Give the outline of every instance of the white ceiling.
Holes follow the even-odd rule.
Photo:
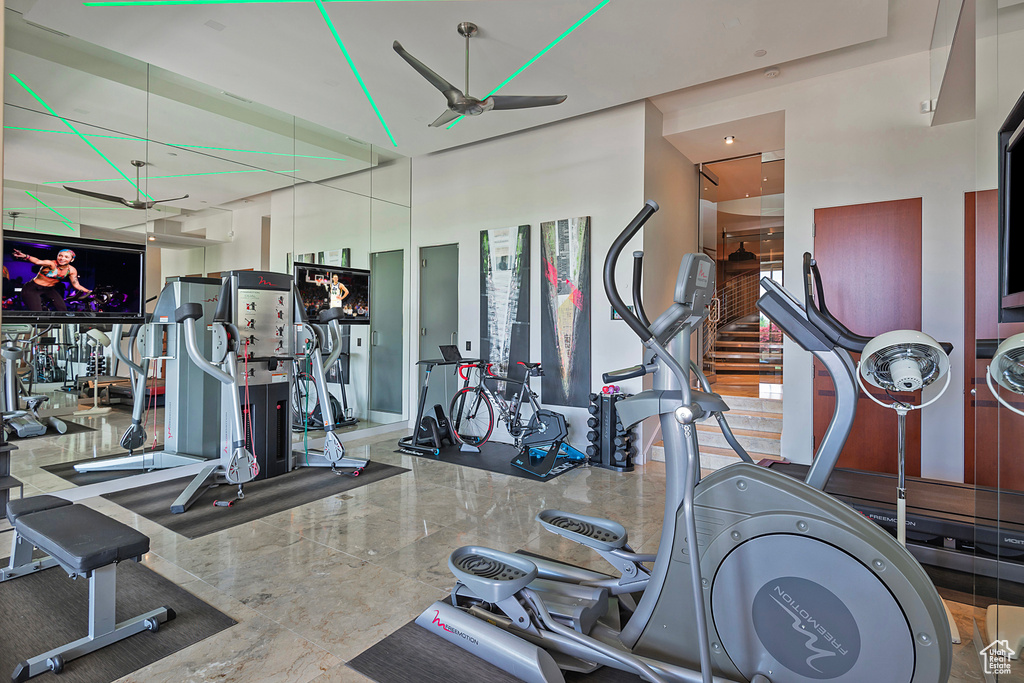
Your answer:
[[[327,3],[327,9],[397,141],[399,154],[415,156],[739,74],[773,63],[781,63],[883,38],[887,33],[888,1],[880,0],[613,0],[502,90],[506,94],[568,94],[568,100],[560,106],[527,111],[493,112],[463,121],[449,131],[426,126],[444,109],[443,97],[396,55],[390,46],[396,38],[414,55],[457,85],[463,81],[464,48],[454,26],[465,19],[479,24],[481,33],[472,43],[471,92],[481,95],[501,82],[596,5],[598,0],[469,0],[451,1]],[[189,6],[88,8],[79,0],[7,1],[25,10],[26,19],[226,91],[381,146],[391,146],[314,4],[240,4]],[[753,56],[758,48],[768,51],[764,59]]]
[[[60,220],[25,195],[26,188],[76,222],[115,229],[205,209],[303,181],[321,181],[370,168],[384,154],[418,156],[648,97],[670,118],[673,111],[736,92],[752,90],[928,49],[936,0],[613,0],[504,88],[502,94],[567,94],[565,104],[536,110],[491,112],[462,121],[450,131],[427,126],[444,109],[443,97],[391,50],[394,39],[457,86],[464,83],[464,44],[454,28],[463,19],[478,23],[481,34],[472,40],[471,93],[481,95],[498,84],[594,7],[599,0],[424,0],[416,2],[326,2],[329,13],[399,145],[394,148],[362,93],[314,3],[88,8],[78,0],[7,0],[6,70],[22,77],[58,112],[87,134],[140,138],[133,140],[90,138],[132,178],[131,158],[146,160],[142,189],[158,199],[189,193],[191,198],[146,213],[125,210],[64,192],[59,181],[104,180],[75,186],[133,198],[136,190],[74,135],[6,130],[4,208],[30,208],[26,219]],[[56,130],[63,127],[8,77],[5,83],[5,125]],[[734,155],[713,152],[730,124],[668,137],[695,162]],[[782,131],[782,114],[738,122],[752,151],[777,148]],[[767,83],[760,71],[778,63],[783,75]],[[218,175],[158,178],[197,173]],[[245,153],[197,147],[234,148]]]

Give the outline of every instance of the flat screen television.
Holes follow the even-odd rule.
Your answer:
[[[144,283],[146,246],[22,232],[4,231],[2,258],[3,273],[2,290],[3,321],[39,324],[64,323],[120,323],[131,324],[144,322]]]
[[[340,307],[345,315],[338,321],[342,324],[370,324],[370,270],[302,263],[294,263],[293,268],[293,278],[302,300],[309,322],[316,322],[321,311],[333,307]]]
[[[1024,94],[1022,94],[999,131],[999,173],[998,182],[999,260],[1001,297],[1000,308],[1000,322],[1024,321]]]

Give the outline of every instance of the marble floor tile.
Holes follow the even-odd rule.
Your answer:
[[[331,669],[314,679],[312,683],[370,683],[372,680],[366,677],[345,665],[341,665]]]
[[[215,574],[226,568],[267,555],[299,541],[301,537],[257,520],[193,540],[176,535],[151,543],[151,551],[195,575],[202,578]]]
[[[123,683],[231,683],[240,682],[281,683],[304,683],[339,665],[340,659],[297,634],[265,618],[257,617],[228,629],[139,670],[121,679]]]

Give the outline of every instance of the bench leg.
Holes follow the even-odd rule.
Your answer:
[[[146,630],[157,631],[160,624],[175,618],[175,613],[171,608],[164,606],[115,625],[116,597],[116,565],[112,564],[93,571],[90,581],[89,635],[71,643],[56,648],[20,663],[12,674],[12,682],[21,683],[35,676],[50,671],[58,674],[67,662]]]
[[[18,532],[14,530],[8,567],[0,568],[0,582],[8,580],[47,569],[51,567],[57,566],[57,561],[50,557],[33,560],[32,555],[34,548],[33,544],[23,540]]]

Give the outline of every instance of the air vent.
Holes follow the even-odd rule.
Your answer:
[[[249,104],[253,104],[253,101],[226,91],[221,91],[221,94],[233,99]]]
[[[24,20],[26,24],[47,32],[54,34],[58,36],[66,38],[70,37],[69,35],[51,28],[44,26],[28,20]]]

